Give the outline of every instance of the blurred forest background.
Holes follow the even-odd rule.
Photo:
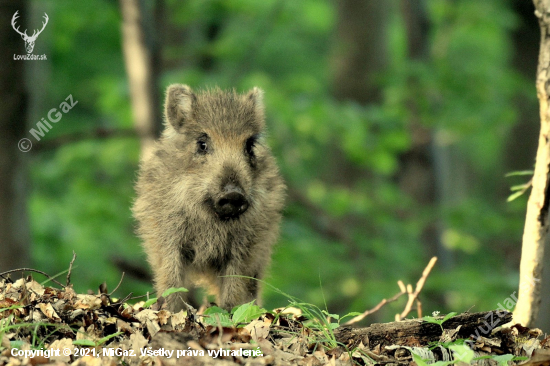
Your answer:
[[[286,292],[334,312],[363,311],[398,292],[397,279],[414,284],[432,255],[440,257],[421,294],[424,313],[493,310],[518,289],[519,263],[527,194],[507,203],[510,187],[528,182],[531,176],[504,177],[509,172],[533,169],[539,125],[538,108],[534,81],[538,54],[539,30],[531,1],[521,0],[120,0],[71,1],[67,0],[2,0],[0,11],[0,101],[0,271],[27,266],[55,274],[67,269],[74,250],[78,255],[71,277],[77,291],[95,290],[104,280],[112,290],[124,269],[127,273],[117,295],[142,294],[153,289],[146,279],[148,270],[130,211],[140,151],[158,133],[162,119],[162,94],[169,83],[185,83],[196,89],[217,86],[245,91],[255,86],[264,88],[270,142],[290,189],[281,238],[266,282]],[[26,54],[22,38],[11,28],[11,18],[18,9],[20,29],[40,29],[46,12],[50,21],[35,42],[34,54],[47,56],[47,61],[14,61],[13,55]],[[28,132],[70,94],[78,102],[39,142]],[[550,282],[547,268],[539,327],[550,330]],[[366,322],[389,321],[405,306],[403,299],[368,317]],[[269,308],[284,306],[288,300],[266,287],[263,302]],[[18,150],[18,140],[28,137],[34,145],[28,153]]]

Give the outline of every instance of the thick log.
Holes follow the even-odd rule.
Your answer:
[[[442,334],[442,329],[438,324],[430,323],[421,319],[413,319],[398,322],[386,323],[376,323],[364,328],[355,328],[343,327],[335,330],[336,340],[345,345],[356,345],[361,342],[366,346],[372,349],[377,346],[401,345],[410,346],[422,346],[426,345],[430,342],[438,341]],[[512,313],[502,310],[496,310],[491,312],[469,313],[465,313],[459,314],[445,321],[442,325],[444,330],[454,330],[461,326],[458,332],[458,338],[468,339],[471,336],[477,337],[482,336],[489,336],[492,330],[509,322],[512,320]],[[436,317],[436,319],[443,319],[443,317]]]

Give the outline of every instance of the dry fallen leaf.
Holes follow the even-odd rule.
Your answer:
[[[167,324],[168,320],[169,319],[171,315],[170,311],[165,310],[161,310],[160,312],[159,310],[157,314],[159,325],[163,325]]]
[[[45,303],[39,303],[39,308],[43,314],[51,320],[55,322],[61,321],[61,318],[58,316],[51,303],[43,304]]]
[[[158,320],[157,311],[155,311],[150,309],[146,309],[134,314],[134,317],[140,321],[140,322],[144,323],[148,320],[152,321],[156,321]]]
[[[138,353],[139,355],[139,350],[145,347],[148,343],[147,339],[141,334],[141,333],[137,332],[130,336],[130,349],[135,351],[137,355]]]
[[[84,356],[84,357],[78,359],[78,360],[71,364],[71,366],[101,366],[112,365],[116,365],[115,361],[107,362],[106,357],[99,358],[99,357],[88,356]]]
[[[517,365],[526,366],[550,366],[550,350],[543,350],[539,349],[534,351],[531,359]]]
[[[33,280],[31,281],[26,283],[26,287],[28,291],[29,290],[40,296],[43,295],[45,291],[44,287],[37,282]]]
[[[157,321],[146,320],[146,326],[148,331],[152,338],[160,329],[160,327]]]
[[[102,304],[100,296],[94,295],[82,294],[78,294],[77,297],[77,301],[75,305],[73,306],[77,309],[88,309],[92,310],[100,308]]]
[[[67,349],[71,349],[71,354],[74,354],[74,350],[75,346],[72,344],[72,340],[68,338],[63,338],[53,342],[47,349],[60,350],[59,356],[53,356],[49,358],[53,361],[60,362],[69,362],[70,360],[70,356],[68,355],[64,355],[63,350]]]
[[[266,339],[269,333],[269,325],[268,325],[263,321],[259,320],[255,320],[251,322],[251,323],[244,327],[250,334],[252,338],[256,343],[260,339]]]
[[[187,314],[183,310],[175,314],[172,314],[171,319],[170,317],[172,327],[175,329],[182,329],[185,325]]]

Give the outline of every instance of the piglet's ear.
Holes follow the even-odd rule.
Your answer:
[[[194,109],[196,105],[197,97],[189,86],[180,84],[172,84],[167,88],[165,104],[165,115],[166,121],[170,123],[176,131],[180,132],[183,126],[191,120]]]
[[[253,89],[249,91],[246,95],[246,99],[252,104],[255,110],[257,117],[262,118],[263,118],[264,114],[264,103],[263,98],[264,94],[263,90],[257,87],[254,87]]]

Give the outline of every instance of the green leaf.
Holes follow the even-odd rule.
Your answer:
[[[496,361],[502,366],[508,366],[508,362],[513,360],[514,359],[514,355],[510,354],[504,354],[506,355],[501,355],[493,356],[492,359]]]
[[[505,175],[505,177],[518,176],[533,175],[534,173],[534,171],[532,170],[526,170],[522,171],[516,171],[510,172]]]
[[[86,339],[83,339],[79,340],[75,340],[73,341],[73,345],[83,346],[87,346],[94,347],[96,346],[96,342],[95,342],[91,340]]]
[[[469,364],[472,360],[474,357],[474,352],[468,345],[462,344],[464,345],[453,345],[449,346],[449,350],[453,351],[453,356],[455,360],[458,360]]]
[[[455,312],[450,312],[452,313],[448,313],[443,319],[437,319],[434,317],[428,316],[424,316],[422,319],[427,322],[440,325],[440,326],[446,321],[458,314]]]
[[[517,185],[510,187],[510,189],[513,193],[513,191],[524,190],[530,187],[531,185],[530,181],[529,183],[525,183],[523,184]]]
[[[182,287],[178,288],[170,288],[164,291],[162,295],[162,297],[166,298],[168,296],[174,293],[181,292],[187,292],[189,291],[185,288]],[[158,301],[158,298],[154,297],[156,298],[151,298],[145,302],[143,306],[144,308],[148,308],[154,304]]]
[[[220,308],[216,306],[213,306],[205,310],[202,320],[208,325],[217,326],[221,325],[223,327],[233,327],[234,325],[230,318],[229,313],[224,309]]]
[[[166,297],[174,293],[181,292],[188,292],[188,289],[184,288],[185,287],[182,287],[178,288],[170,288],[164,291],[162,295],[162,297]]]
[[[229,314],[227,311],[227,310],[220,308],[216,306],[213,306],[206,309],[203,314],[205,315],[218,314]]]
[[[414,353],[412,353],[412,355],[413,359],[418,366],[428,366],[428,364],[418,355]]]
[[[112,334],[111,334],[100,339],[97,343],[98,346],[102,345],[104,343],[110,339],[119,335],[124,334],[124,332],[117,332]]]
[[[525,193],[525,191],[518,191],[512,194],[507,198],[507,202],[510,202],[514,200],[519,197]]]
[[[343,318],[348,317],[352,317],[361,315],[363,313],[359,312],[351,312],[343,316],[341,317]]]
[[[442,323],[442,321],[433,317],[429,316],[424,316],[422,319],[427,322],[429,323],[441,325]]]
[[[17,349],[21,349],[25,343],[24,341],[18,340],[13,340],[15,341],[10,341],[10,347],[13,348]]]
[[[230,318],[228,313],[214,313],[210,315],[209,316],[203,317],[203,322],[207,324],[207,325],[211,325],[216,327],[218,326],[230,328],[234,327],[234,324]]]
[[[452,312],[448,314],[442,319],[441,324],[442,324],[449,319],[453,317],[458,314],[456,312]]]
[[[253,303],[256,301],[254,300],[249,303],[244,304],[240,306],[234,311],[232,319],[235,324],[242,323],[247,323],[253,320],[266,313],[266,310],[261,308]]]
[[[151,306],[157,302],[158,300],[158,298],[154,297],[156,298],[152,298],[146,301],[143,306],[145,308],[147,308]]]
[[[323,310],[322,309],[322,313],[329,317],[334,319],[338,321],[340,318],[341,317],[337,314],[332,314],[327,312],[329,311]]]

